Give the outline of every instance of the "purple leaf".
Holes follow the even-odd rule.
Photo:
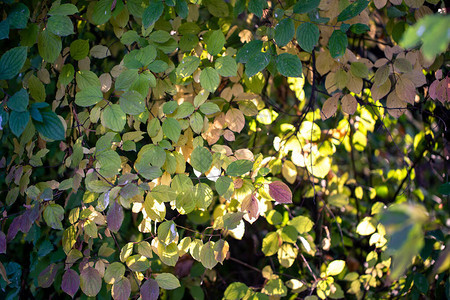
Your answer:
[[[88,267],[81,271],[80,278],[80,285],[81,289],[87,296],[91,297],[95,297],[99,292],[101,288],[102,284],[102,279],[100,273],[94,268],[92,267]]]
[[[115,232],[119,231],[120,228],[122,224],[124,218],[124,214],[122,206],[115,201],[114,201],[112,205],[110,207],[107,214],[107,221],[108,227],[111,231]]]
[[[21,220],[20,220],[22,216],[17,216],[19,217],[14,218],[12,222],[9,227],[7,235],[7,240],[9,241],[13,239],[14,239],[17,234],[19,230],[19,225],[20,227]]]
[[[77,291],[78,291],[80,284],[80,278],[77,272],[71,269],[68,269],[64,274],[62,278],[61,287],[62,290],[73,298]]]
[[[131,292],[131,285],[129,280],[125,277],[124,277],[119,281],[114,283],[112,289],[112,296],[114,300],[128,300]]]
[[[140,291],[141,296],[142,300],[157,300],[159,296],[159,287],[158,283],[154,280],[153,279],[149,279],[141,286]]]
[[[276,181],[269,184],[269,193],[272,198],[278,203],[292,203],[292,193],[290,189],[287,185],[280,181]]]
[[[53,283],[58,270],[61,265],[62,264],[51,264],[46,268],[39,274],[38,281],[38,285],[41,287],[46,288],[50,287]]]
[[[0,253],[6,253],[7,245],[6,241],[6,237],[4,233],[1,230],[0,232]]]

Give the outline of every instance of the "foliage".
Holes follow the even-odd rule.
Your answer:
[[[282,297],[309,299],[445,298],[450,298],[449,205],[449,80],[448,75],[450,27],[443,0],[272,1],[254,0],[188,0],[6,1],[1,3],[0,42],[0,111],[1,167],[0,294],[1,299],[69,297],[195,299],[274,299]]]

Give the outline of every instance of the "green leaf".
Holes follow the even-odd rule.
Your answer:
[[[122,72],[118,77],[115,82],[115,89],[121,91],[125,91],[129,89],[132,85],[133,83],[137,81],[139,77],[138,70],[139,69],[130,69]]]
[[[37,131],[42,135],[47,138],[55,141],[60,140],[65,140],[65,130],[63,125],[57,114],[52,111],[42,111],[41,114],[44,122],[34,122]]]
[[[229,284],[227,288],[224,293],[224,298],[227,300],[232,300],[241,299],[246,295],[249,288],[243,283],[239,282],[234,282],[230,284]]]
[[[163,132],[167,137],[175,143],[177,142],[181,134],[181,126],[179,122],[176,119],[172,118],[166,118],[163,122],[162,126]]]
[[[200,257],[202,265],[207,269],[213,269],[215,265],[216,266],[218,262],[215,258],[215,256],[213,246],[211,241],[210,241],[203,245],[203,246],[200,253]]]
[[[363,63],[361,62],[352,62],[351,65],[350,70],[353,75],[360,78],[367,78],[367,77],[369,73],[368,67]]]
[[[175,10],[178,16],[179,16],[183,19],[186,19],[188,15],[189,10],[186,1],[182,0],[176,0]]]
[[[306,22],[307,23],[303,23],[298,26],[296,34],[296,38],[301,48],[306,51],[311,53],[314,48],[317,44],[318,43],[320,34],[318,26],[312,23]]]
[[[450,195],[450,183],[448,182],[446,183],[445,183],[439,186],[438,191],[440,194],[445,195]]]
[[[351,31],[356,34],[362,34],[368,31],[369,31],[370,27],[365,24],[358,23],[350,26],[350,31]]]
[[[125,113],[132,115],[137,115],[145,111],[146,109],[146,103],[144,98],[139,92],[135,91],[132,90],[122,94],[119,100],[120,104],[120,106]]]
[[[70,46],[70,54],[72,58],[76,60],[80,60],[86,57],[89,53],[89,44],[88,40],[83,40],[80,39],[73,41]]]
[[[119,155],[116,151],[112,150],[106,150],[108,151],[104,151],[97,155],[97,159],[100,164],[100,166],[99,173],[103,176],[109,178],[114,176],[118,174],[121,166],[121,160]]]
[[[7,20],[5,20],[0,22],[0,40],[7,39],[9,38],[9,31],[10,29],[9,24]]]
[[[279,47],[282,47],[288,44],[293,38],[295,33],[295,29],[294,22],[293,20],[289,18],[285,18],[278,23],[275,28],[274,38],[276,43]]]
[[[319,6],[320,2],[320,0],[300,0],[294,5],[293,12],[297,14],[300,14],[307,13],[313,10]]]
[[[45,101],[46,95],[45,88],[43,84],[36,76],[32,75],[31,75],[28,80],[28,86],[29,92],[32,98],[38,102],[43,102]]]
[[[7,105],[11,110],[19,112],[25,112],[28,106],[29,100],[29,96],[26,90],[25,89],[21,89],[8,99],[7,104]]]
[[[238,67],[235,60],[230,56],[223,56],[218,58],[217,58],[215,62],[215,68],[220,76],[227,77],[229,77],[236,76]]]
[[[183,59],[177,67],[176,69],[176,73],[177,77],[182,77],[182,78],[190,76],[198,67],[200,63],[200,59],[198,57],[192,56],[188,56],[184,58]]]
[[[341,31],[339,30],[335,30],[332,34],[329,40],[329,44],[328,44],[331,56],[334,58],[344,55],[347,47],[348,46],[348,42],[347,35]]]
[[[173,117],[177,119],[183,119],[189,116],[193,113],[195,109],[193,105],[189,102],[183,102],[177,109]]]
[[[308,217],[302,216],[299,216],[295,217],[288,222],[288,224],[294,227],[296,227],[295,228],[299,234],[303,234],[308,232],[312,229],[314,224]]]
[[[63,220],[64,216],[64,208],[57,204],[49,204],[51,205],[47,205],[44,211],[43,216],[48,226],[52,227],[54,229],[63,230],[63,227],[61,221]]]
[[[248,77],[251,77],[255,75],[259,72],[261,71],[269,64],[270,60],[270,56],[268,53],[260,52],[250,58],[248,62],[246,63],[245,68],[245,72]]]
[[[57,15],[49,18],[47,24],[47,29],[53,33],[58,36],[66,36],[70,35],[74,33],[73,28],[73,24],[69,17],[65,16]]]
[[[7,19],[8,20],[10,29],[22,29],[26,28],[30,15],[30,11],[27,6],[23,3],[18,3],[14,4],[12,9],[9,13]]]
[[[27,47],[16,47],[11,49],[4,53],[0,59],[0,80],[4,79],[8,80],[14,78],[19,72],[23,66],[26,60],[27,56]]]
[[[247,43],[241,48],[236,56],[236,62],[241,63],[247,63],[252,57],[261,52],[262,47],[264,43],[260,40],[253,40],[248,43]]]
[[[234,190],[234,186],[233,181],[230,177],[224,176],[220,176],[215,183],[215,186],[216,190],[220,196],[224,196],[228,191],[229,194],[230,190],[232,193]]]
[[[48,30],[44,30],[39,33],[38,38],[38,50],[41,57],[46,61],[50,63],[54,63],[60,54],[62,49],[62,43],[60,37],[52,33]]]
[[[168,290],[172,290],[177,288],[181,286],[179,281],[173,274],[167,273],[162,273],[158,275],[157,275],[155,279],[158,284],[160,288]]]
[[[118,104],[109,104],[104,110],[102,116],[104,122],[104,126],[112,130],[117,132],[121,132],[124,128],[126,121],[126,115],[122,110]]]
[[[213,16],[221,18],[226,17],[229,15],[229,11],[227,3],[221,0],[207,0],[203,1],[203,3],[207,8],[208,10]]]
[[[164,102],[163,109],[164,114],[168,115],[174,113],[178,106],[178,103],[175,101],[169,101],[165,103]]]
[[[169,67],[167,63],[163,61],[160,60],[156,60],[154,61],[148,65],[148,69],[153,72],[156,73],[160,73],[166,71]]]
[[[12,111],[10,115],[9,122],[9,126],[13,134],[18,137],[22,134],[26,127],[30,119],[30,113],[27,111],[22,112]]]
[[[227,175],[232,176],[240,176],[250,171],[251,170],[253,166],[253,162],[249,160],[244,159],[240,159],[233,162],[229,164],[226,171]]]
[[[202,173],[206,172],[210,169],[213,159],[212,155],[208,149],[204,147],[196,147],[192,152],[190,158],[190,163],[194,169]]]
[[[278,56],[276,60],[277,66],[277,68],[281,75],[285,76],[286,77],[302,77],[302,65],[300,59],[295,55],[287,53],[283,53]]]
[[[127,258],[126,261],[128,268],[135,272],[143,272],[150,268],[150,263],[146,257],[138,254],[139,255],[133,255]]]
[[[95,3],[92,15],[92,19],[93,23],[97,25],[101,25],[107,22],[108,22],[111,17],[111,9],[113,1],[114,0],[101,0]]]
[[[195,133],[199,134],[202,132],[204,123],[204,120],[200,113],[196,112],[190,116],[190,125],[192,129]]]
[[[52,7],[48,13],[48,14],[52,16],[55,15],[61,15],[63,16],[72,15],[79,12],[76,6],[72,4],[61,4],[63,5],[53,6]]]
[[[327,276],[334,276],[340,274],[344,269],[346,264],[344,260],[333,260],[327,267],[326,272]]]
[[[90,86],[85,88],[78,92],[75,96],[75,103],[79,106],[84,107],[88,107],[96,104],[102,100],[103,98],[103,94],[100,88],[101,87]]]
[[[208,37],[206,41],[206,48],[209,54],[213,56],[215,56],[221,52],[225,44],[225,37],[221,29],[213,31],[212,32]]]
[[[164,10],[164,5],[161,1],[157,0],[153,0],[149,5],[144,11],[142,17],[142,22],[144,26],[144,28],[147,28],[155,23],[161,16]]]
[[[81,70],[76,73],[76,79],[77,85],[79,89],[83,90],[91,86],[100,88],[101,84],[99,79],[96,74],[91,71],[85,70]]]
[[[199,109],[203,114],[208,115],[216,113],[220,111],[220,109],[218,105],[212,102],[206,102],[201,105]]]
[[[287,287],[286,287],[281,279],[277,278],[278,279],[271,279],[267,282],[262,291],[266,294],[273,296],[276,296],[283,297],[287,295]]]
[[[369,2],[368,0],[356,0],[356,1],[352,3],[343,10],[338,16],[337,20],[338,22],[342,22],[353,18],[360,14],[364,9],[368,6]]]
[[[269,232],[264,238],[262,244],[262,251],[266,256],[270,256],[275,254],[279,251],[278,250],[281,245],[281,240],[277,232]]]
[[[74,68],[72,64],[65,64],[61,70],[61,72],[58,78],[58,83],[63,85],[65,86],[67,85],[73,80],[75,72]]]
[[[253,13],[259,18],[261,18],[263,14],[263,10],[269,6],[265,0],[250,0],[248,4],[248,10],[252,13]]]
[[[220,83],[220,77],[217,71],[211,67],[206,67],[208,68],[203,69],[200,75],[200,82],[202,87],[206,90],[210,92],[214,92],[216,90]]]

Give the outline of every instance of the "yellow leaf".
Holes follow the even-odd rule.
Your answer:
[[[361,235],[364,236],[370,235],[376,231],[376,228],[373,221],[371,217],[365,217],[358,225],[356,229],[356,232]]]
[[[294,163],[289,160],[287,160],[283,163],[282,170],[282,174],[283,176],[286,180],[287,181],[292,184],[296,181],[297,175],[297,168],[294,164]]]
[[[327,268],[326,271],[327,276],[332,276],[340,274],[344,269],[346,264],[345,261],[341,260],[335,260],[330,263]]]

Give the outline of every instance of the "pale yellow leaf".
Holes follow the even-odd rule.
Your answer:
[[[289,160],[287,160],[283,163],[282,170],[282,174],[286,181],[292,184],[296,181],[297,175],[297,168],[294,164],[294,163]]]

